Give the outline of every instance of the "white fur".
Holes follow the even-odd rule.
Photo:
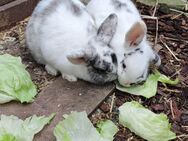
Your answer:
[[[62,77],[71,81],[75,81],[79,78],[88,81],[93,82],[93,81],[88,73],[88,70],[86,64],[81,64],[77,65],[70,62],[67,57],[75,54],[80,55],[78,54],[84,51],[89,50],[88,43],[91,40],[95,37],[97,32],[92,17],[85,11],[85,7],[82,3],[77,0],[72,0],[72,1],[82,9],[82,14],[77,16],[73,14],[67,9],[67,5],[71,0],[55,0],[60,2],[50,14],[43,15],[46,8],[50,6],[53,0],[42,0],[35,9],[33,14],[28,24],[26,32],[26,39],[28,47],[33,55],[37,62],[45,65],[46,70],[52,75],[56,75],[58,70],[62,73]],[[97,42],[95,48],[99,56],[102,56],[103,51],[106,50],[113,52],[113,50],[106,46],[103,49]],[[114,75],[107,81],[111,81],[115,79]],[[103,58],[110,62],[109,58],[107,57]],[[114,70],[114,74],[117,72]]]
[[[131,0],[118,0],[121,2],[126,3],[127,7],[130,11],[128,13],[126,9],[122,10],[115,9],[112,0],[92,0],[88,3],[87,8],[88,12],[93,16],[96,22],[96,23],[98,27],[101,23],[109,14],[114,13],[118,16],[118,24],[116,32],[110,44],[113,48],[117,56],[118,64],[118,79],[120,83],[120,84],[125,86],[131,83],[136,83],[145,80],[147,76],[147,73],[150,61],[154,59],[155,58],[155,54],[152,49],[149,45],[146,40],[146,37],[144,37],[142,42],[139,44],[137,48],[141,48],[144,52],[144,54],[140,54],[136,53],[126,59],[122,59],[124,58],[124,53],[128,53],[133,51],[133,49],[129,47],[125,41],[125,37],[127,33],[130,29],[136,22],[141,21],[141,18],[139,13],[135,6],[132,2]],[[122,69],[122,62],[123,60],[126,65],[126,69]],[[143,79],[138,80],[137,78],[144,73],[145,71]]]

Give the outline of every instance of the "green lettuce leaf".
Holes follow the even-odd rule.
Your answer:
[[[113,138],[116,133],[118,132],[118,128],[117,127],[112,121],[108,120],[104,121],[100,121],[97,125],[97,129],[99,133],[100,133],[103,138],[109,139],[109,141],[111,141],[115,138]]]
[[[6,54],[4,55],[0,55],[0,103],[5,103],[10,101],[13,100],[21,101],[21,103],[26,102],[32,102],[33,100],[33,99],[37,93],[37,91],[36,87],[33,83],[29,74],[25,69],[25,66],[22,64],[21,59],[20,57],[14,57],[10,55]]]
[[[10,134],[5,134],[0,137],[0,141],[18,141],[15,136],[14,136]]]
[[[86,112],[73,112],[69,115],[64,116],[65,119],[57,124],[54,130],[54,134],[57,140],[58,141],[113,141],[113,135],[114,135],[117,128],[113,123],[109,123],[109,121],[107,124],[103,123],[100,124],[100,127],[98,127],[98,130],[102,131],[103,136],[98,132],[96,128],[94,128],[94,127],[88,118]],[[108,130],[104,131],[105,127],[102,126],[107,126],[113,128],[113,129]],[[111,137],[110,135],[111,133]],[[108,132],[110,133],[107,133]]]
[[[166,76],[162,74],[158,71],[156,70],[154,74],[150,74],[144,84],[140,85],[134,85],[129,87],[125,87],[121,85],[117,82],[116,83],[116,88],[121,91],[129,93],[134,95],[138,95],[143,96],[147,98],[150,98],[156,95],[157,89],[158,81],[164,83],[168,84],[175,85],[179,83],[179,80],[178,79],[174,80],[172,80]]]
[[[179,79],[177,78],[174,80],[172,80],[168,77],[163,74],[162,74],[158,71],[156,69],[155,74],[159,76],[158,81],[162,83],[173,85],[175,85],[179,83]]]
[[[143,138],[149,141],[166,141],[171,140],[176,138],[176,134],[171,131],[170,130],[171,126],[166,115],[162,113],[160,114],[156,114],[147,109],[137,102],[135,101],[131,101],[133,102],[127,102],[120,107],[119,110],[120,114],[119,115],[119,123],[128,128],[133,132]]]
[[[153,74],[149,75],[149,76],[146,81],[143,85],[134,85],[130,87],[124,87],[118,83],[116,84],[116,88],[121,91],[126,92],[131,94],[145,96],[143,97],[149,98],[155,95],[157,91],[157,88],[158,76],[157,76]]]
[[[35,115],[31,117],[28,118],[24,121],[15,116],[11,115],[12,116],[1,115],[0,124],[0,141],[32,141],[34,137],[35,134],[42,130],[43,127],[50,122],[50,121],[54,116],[56,114],[52,114],[48,117],[43,117],[45,116],[38,117]]]

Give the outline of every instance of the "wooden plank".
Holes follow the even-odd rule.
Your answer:
[[[2,6],[9,3],[10,2],[15,1],[13,0],[1,0],[0,2],[0,6]]]
[[[21,20],[22,20],[30,15],[31,15],[32,12],[34,8],[39,0],[15,0],[5,5],[1,6],[0,7],[0,29],[4,29],[2,28],[7,27]]]
[[[105,85],[101,86],[94,85],[87,82],[80,81],[72,83],[68,82],[60,77],[43,91],[41,92],[32,104],[28,104],[24,105],[14,102],[13,102],[3,105],[0,106],[0,114],[4,114],[9,115],[13,114],[23,119],[34,114],[41,115],[50,115],[50,114],[55,112],[56,116],[52,123],[48,126],[41,132],[35,137],[34,141],[55,141],[55,137],[53,135],[53,131],[56,124],[62,119],[62,115],[64,114],[68,114],[72,111],[84,111],[84,110],[89,114],[91,114],[95,109],[108,95],[112,93],[114,89],[114,85],[112,84]]]

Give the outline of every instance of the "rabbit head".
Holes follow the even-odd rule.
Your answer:
[[[132,26],[125,36],[124,47],[125,50],[123,55],[122,59],[118,65],[118,81],[119,81],[121,85],[125,86],[129,85],[133,83],[139,83],[145,80],[147,80],[146,79],[148,75],[148,69],[151,62],[157,66],[158,66],[162,63],[161,62],[159,55],[153,51],[149,44],[146,40],[146,35],[147,29],[145,23],[142,21],[138,21]]]
[[[116,55],[113,50],[109,45],[111,41],[116,30],[117,24],[117,16],[114,14],[110,14],[104,21],[99,28],[96,35],[88,41],[88,43],[86,47],[78,51],[72,51],[67,57],[70,62],[77,65],[86,65],[87,67],[88,72],[91,78],[94,82],[99,84],[104,83],[110,80],[110,79],[113,80],[117,78],[117,60]]]

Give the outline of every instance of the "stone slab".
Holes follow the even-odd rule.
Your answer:
[[[55,137],[53,135],[53,131],[56,124],[62,119],[62,115],[64,114],[68,114],[72,111],[85,111],[89,114],[91,114],[104,99],[113,92],[115,88],[113,84],[108,84],[101,86],[99,86],[92,84],[83,81],[73,82],[72,83],[62,79],[63,78],[59,77],[49,86],[39,94],[38,95],[34,102],[30,104],[21,104],[17,102],[11,102],[7,104],[1,105],[0,106],[0,114],[4,114],[9,115],[13,114],[23,119],[34,114],[39,115],[49,115],[52,113],[56,113],[56,115],[51,124],[45,127],[40,133],[36,135],[34,141],[55,141]]]

